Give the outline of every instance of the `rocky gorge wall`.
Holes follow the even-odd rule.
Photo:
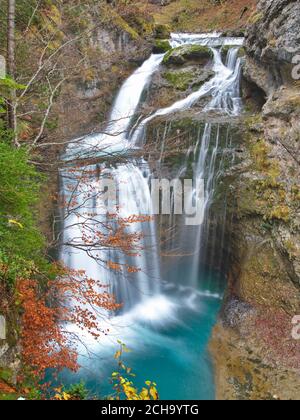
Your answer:
[[[216,372],[217,398],[223,400],[300,399],[300,342],[295,335],[295,317],[300,314],[300,195],[299,146],[300,88],[295,67],[295,56],[300,47],[300,18],[298,1],[272,0],[261,0],[246,37],[246,62],[244,70],[245,79],[264,92],[266,102],[261,112],[245,118],[242,149],[242,163],[231,170],[234,177],[231,201],[232,205],[231,212],[234,218],[233,226],[228,227],[231,238],[229,284],[220,320],[214,331],[211,347],[215,362]]]

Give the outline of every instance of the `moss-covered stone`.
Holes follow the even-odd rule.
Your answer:
[[[170,70],[163,73],[162,76],[167,80],[170,85],[176,89],[183,91],[193,87],[198,88],[211,78],[214,74],[214,72],[209,70],[200,69],[195,66],[190,66],[184,69],[176,70]]]
[[[196,45],[185,45],[173,49],[168,53],[166,55],[164,59],[164,64],[169,65],[175,64],[176,65],[182,65],[189,61],[199,61],[204,64],[213,58],[213,51],[208,47]]]
[[[168,39],[162,40],[158,39],[154,41],[156,42],[155,43],[153,48],[153,52],[154,54],[158,54],[165,53],[171,50],[172,48]]]
[[[188,89],[193,80],[194,76],[191,72],[186,71],[182,70],[184,71],[176,72],[175,71],[165,72],[163,75],[164,78],[167,79],[170,84],[177,89],[184,91]]]

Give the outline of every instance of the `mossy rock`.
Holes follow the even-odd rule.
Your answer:
[[[172,86],[179,90],[183,91],[187,90],[191,83],[193,82],[194,76],[191,72],[183,70],[184,71],[176,71],[164,72],[163,76]]]
[[[168,39],[164,40],[157,39],[156,41],[155,39],[155,44],[153,48],[153,53],[156,54],[160,54],[165,53],[171,50],[172,48]]]
[[[154,34],[155,38],[162,39],[166,39],[170,38],[171,32],[171,30],[169,26],[168,25],[160,24],[156,24],[154,28]]]
[[[190,66],[183,69],[171,70],[165,71],[162,75],[168,82],[171,85],[177,90],[186,91],[187,89],[195,87],[198,88],[204,83],[214,76],[214,72],[211,70],[206,70],[199,68],[195,66]]]
[[[167,53],[164,59],[164,64],[169,65],[182,65],[189,61],[199,61],[204,64],[213,58],[213,51],[208,47],[196,45],[185,45],[173,49]]]

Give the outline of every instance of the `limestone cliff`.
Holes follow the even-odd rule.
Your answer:
[[[299,31],[300,27],[299,1],[261,0],[249,28],[246,41],[247,56],[244,74],[245,78],[265,92],[266,102],[261,112],[245,121],[243,149],[243,164],[233,169],[235,177],[231,202],[234,225],[229,227],[231,234],[231,257],[228,289],[220,321],[215,329],[211,347],[216,361],[216,371],[217,395],[219,399],[300,399],[300,342],[292,336],[293,318],[300,314],[300,227],[299,138],[300,96],[299,81],[294,79],[295,71],[292,61],[300,47]]]

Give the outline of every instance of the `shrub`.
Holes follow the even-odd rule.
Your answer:
[[[42,256],[42,251],[44,243],[42,235],[38,230],[35,224],[36,212],[35,208],[38,201],[42,177],[33,166],[28,163],[28,156],[25,149],[16,150],[6,142],[3,141],[3,137],[7,139],[7,133],[2,131],[0,138],[0,177],[1,181],[0,186],[0,278],[10,284],[14,284],[17,277],[28,275],[28,272],[34,271],[35,267],[46,264]]]

